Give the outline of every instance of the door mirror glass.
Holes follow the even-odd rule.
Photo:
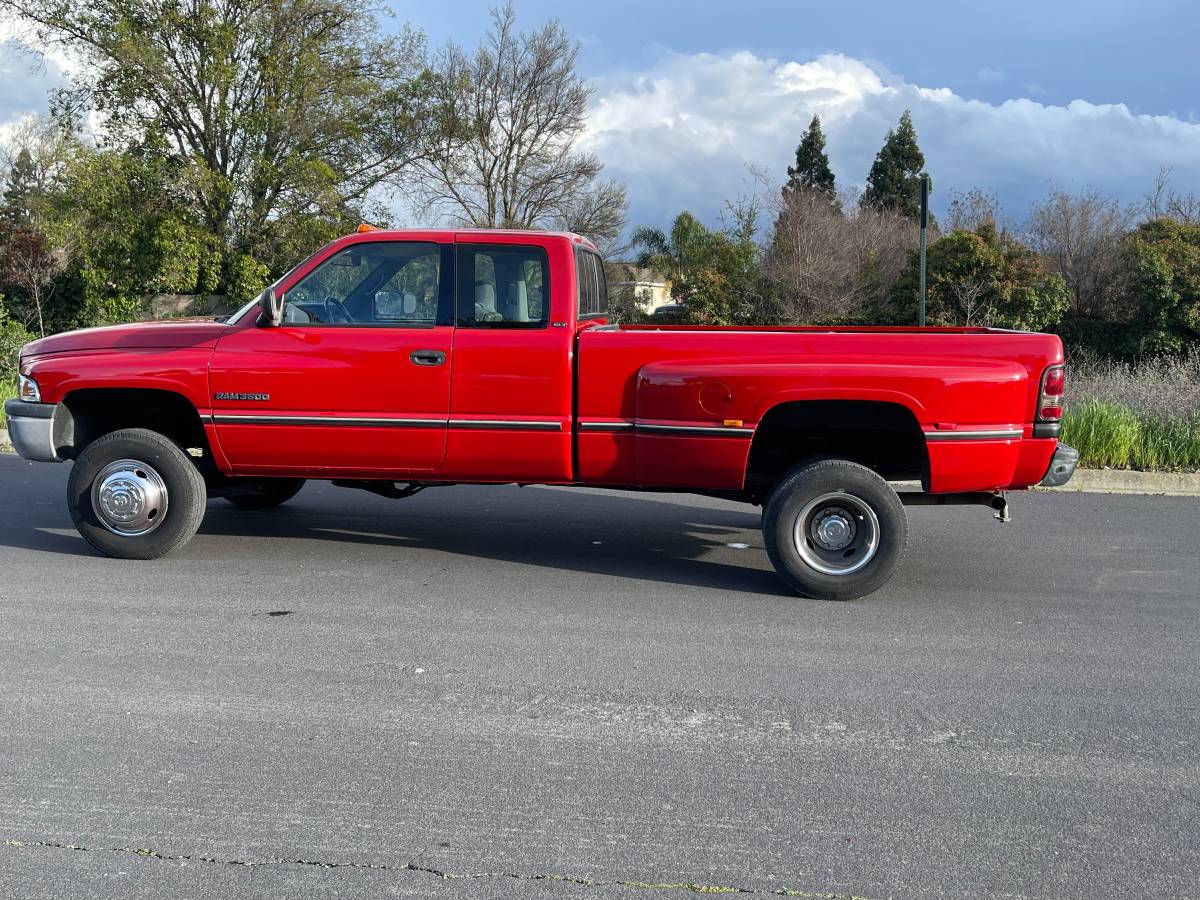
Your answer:
[[[388,321],[414,318],[417,307],[417,299],[415,294],[392,290],[382,290],[375,293],[374,320],[379,321]]]
[[[277,327],[282,324],[283,319],[284,305],[282,297],[278,296],[273,288],[267,288],[260,296],[259,300],[260,312],[258,325],[264,327]]]

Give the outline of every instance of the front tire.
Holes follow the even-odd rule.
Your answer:
[[[907,516],[896,492],[873,470],[847,460],[825,459],[798,466],[782,478],[768,498],[764,507],[763,530],[767,553],[778,574],[799,594],[817,599],[844,600],[865,596],[885,585],[902,558],[907,542]]]
[[[185,545],[198,529],[205,513],[206,493],[204,479],[184,451],[164,435],[147,429],[135,428],[110,432],[87,445],[77,458],[68,477],[68,507],[77,530],[90,545],[105,555],[126,559],[154,559]]]

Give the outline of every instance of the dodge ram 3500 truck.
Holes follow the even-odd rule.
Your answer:
[[[582,485],[637,490],[693,492],[761,504],[765,548],[782,579],[803,596],[838,599],[862,596],[886,583],[908,540],[904,503],[980,503],[1006,517],[1003,491],[1068,480],[1078,455],[1058,442],[1064,391],[1063,349],[1056,336],[978,328],[670,327],[607,325],[605,270],[593,244],[573,234],[523,231],[377,230],[364,227],[318,251],[225,321],[161,321],[82,330],[38,339],[21,350],[19,397],[6,403],[11,441],[27,460],[73,460],[66,500],[78,531],[97,551],[121,558],[149,559],[182,547],[198,529],[210,496],[250,509],[275,508],[315,478],[400,499],[428,486],[465,483]],[[922,489],[898,495],[888,481],[919,481]]]

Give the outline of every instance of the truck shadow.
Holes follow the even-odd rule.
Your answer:
[[[234,509],[219,501],[212,502],[196,541],[207,535],[231,537],[253,535],[278,540],[307,540],[410,550],[419,549],[501,563],[513,563],[559,571],[779,596],[792,596],[773,571],[762,547],[759,511],[706,507],[655,499],[648,495],[607,494],[504,487],[431,489],[412,499],[397,502],[343,493],[338,509],[321,502],[319,509],[305,502],[305,493],[278,510],[258,514]],[[450,504],[438,502],[450,492],[469,495]],[[749,545],[743,549],[730,548],[729,544]]]
[[[329,545],[329,561],[334,563],[337,543],[400,550],[421,549],[480,560],[545,568],[549,572],[575,573],[777,596],[792,596],[772,570],[763,550],[758,509],[668,495],[510,487],[436,487],[404,501],[393,501],[312,482],[298,497],[277,510],[258,512],[239,510],[221,500],[211,500],[199,533],[187,547],[151,565],[169,566],[174,560],[204,561],[215,565],[257,557],[312,560],[313,549],[287,546],[300,540]],[[0,521],[0,547],[102,559],[76,534],[63,500],[68,467],[34,465],[4,453],[0,458],[0,495],[13,513]],[[382,553],[368,560],[379,565],[402,563],[403,556]]]

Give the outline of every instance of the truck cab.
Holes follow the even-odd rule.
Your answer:
[[[215,347],[208,366],[211,391],[211,441],[222,453],[221,469],[235,476],[262,475],[419,479],[434,476],[470,481],[572,481],[573,348],[578,328],[598,321],[603,269],[592,244],[572,235],[514,231],[367,232],[336,242],[280,282],[274,289],[283,313],[277,327],[261,327],[258,307],[241,310]],[[580,318],[575,297],[581,293],[598,308]]]

